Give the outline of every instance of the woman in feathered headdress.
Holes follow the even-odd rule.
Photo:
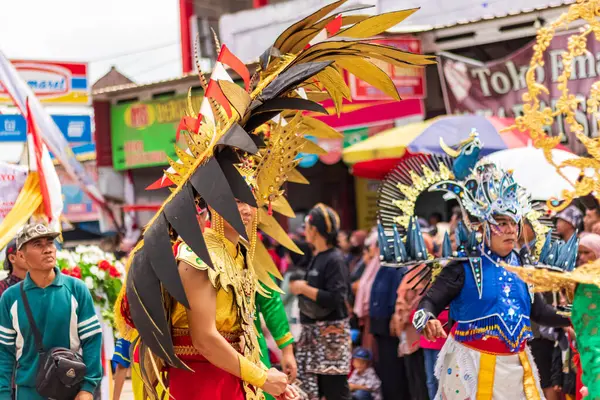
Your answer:
[[[430,341],[447,336],[441,324],[436,318],[446,307],[450,306],[450,318],[456,322],[439,356],[436,374],[440,381],[437,397],[448,399],[525,399],[530,400],[543,398],[534,361],[525,343],[532,338],[530,319],[548,326],[569,326],[569,320],[561,316],[538,295],[532,296],[528,287],[516,274],[507,270],[503,265],[521,266],[524,262],[516,250],[523,220],[531,210],[527,194],[514,180],[511,173],[481,161],[475,168],[473,176],[465,182],[443,181],[434,185],[434,189],[445,191],[455,196],[471,219],[472,235],[480,235],[480,244],[473,240],[459,257],[465,258],[451,262],[443,268],[419,305],[412,324]]]

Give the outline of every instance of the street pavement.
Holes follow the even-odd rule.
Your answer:
[[[125,382],[122,394],[120,400],[134,400],[133,392],[132,389],[131,380],[127,379]]]

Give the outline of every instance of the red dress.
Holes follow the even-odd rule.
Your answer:
[[[194,372],[176,368],[170,368],[169,373],[169,393],[176,400],[197,400],[218,399],[245,400],[245,394],[241,379],[215,366],[209,362],[193,348],[190,336],[174,336],[174,344],[176,347],[176,353]]]

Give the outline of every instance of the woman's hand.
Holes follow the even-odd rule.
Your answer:
[[[283,348],[282,353],[281,366],[284,372],[288,377],[288,382],[292,383],[296,380],[297,374],[297,365],[293,350],[292,344],[290,344]]]
[[[262,388],[265,391],[275,397],[282,395],[287,389],[288,385],[287,375],[274,368],[270,368],[267,373],[267,379]]]
[[[289,286],[290,292],[294,294],[295,295],[300,295],[304,293],[304,290],[308,285],[307,281],[303,280],[294,280],[296,281],[291,281]]]

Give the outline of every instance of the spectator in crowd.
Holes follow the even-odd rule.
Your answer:
[[[590,209],[586,209],[585,215],[584,218],[584,231],[587,232],[592,232],[593,228],[596,223],[600,222],[600,209],[598,208],[594,208]]]
[[[600,256],[600,235],[593,233],[587,233],[581,236],[579,244],[578,255],[578,266],[584,265],[590,262],[597,260]]]
[[[350,242],[350,234],[348,231],[342,230],[338,233],[337,241],[338,243],[338,247],[342,253],[345,259],[349,259],[351,256],[350,251],[351,247]]]
[[[557,233],[563,241],[568,241],[571,237],[574,234],[580,229],[583,221],[583,214],[575,205],[571,205],[556,215],[556,231]]]
[[[349,240],[350,246],[349,252],[350,256],[347,260],[348,266],[351,274],[358,275],[360,278],[360,272],[357,271],[363,255],[363,251],[365,247],[365,241],[367,237],[368,233],[362,230],[355,230],[351,235]]]
[[[381,267],[377,272],[372,285],[369,302],[370,332],[374,337],[377,351],[377,355],[375,363],[375,368],[382,381],[382,390],[384,400],[390,399],[409,398],[408,383],[403,359],[398,356],[398,335],[392,333],[393,328],[391,321],[395,311],[396,293],[406,269]]]
[[[354,352],[352,361],[353,371],[349,378],[349,384],[353,400],[381,400],[381,382],[374,369],[371,365],[372,355],[368,349],[358,348]]]
[[[427,225],[431,228],[431,232],[430,233],[434,236],[436,236],[438,229],[438,224],[442,222],[443,222],[443,217],[441,213],[437,212],[432,212],[429,216],[427,220]]]
[[[530,348],[539,372],[540,380],[540,385],[547,400],[559,400],[560,396],[554,389],[552,378],[552,372],[553,356],[555,344],[555,330],[532,322],[531,327],[534,337],[529,343]],[[583,214],[576,206],[572,205],[556,215],[556,231],[562,240],[566,241],[570,239],[582,225],[583,221]],[[544,299],[548,304],[554,304],[554,297],[552,293],[543,293]]]
[[[4,280],[0,281],[0,296],[10,287],[22,281],[25,277],[27,273],[27,266],[22,259],[17,257],[17,251],[16,242],[13,238],[9,243],[6,248],[5,252],[4,269],[8,271],[8,276]]]
[[[379,252],[377,237],[377,231],[373,229],[365,242],[365,256],[364,258],[366,265],[364,272],[360,278],[354,304],[354,313],[358,319],[360,327],[362,331],[362,347],[371,350],[373,349],[373,337],[370,332],[369,303],[373,282],[380,267]]]
[[[17,258],[30,267],[26,277],[21,283],[10,288],[0,298],[0,328],[2,335],[0,342],[0,399],[11,399],[13,372],[16,385],[16,400],[31,400],[42,399],[36,389],[36,376],[40,367],[40,356],[23,302],[22,290],[26,294],[35,325],[42,335],[45,351],[55,347],[63,347],[81,354],[86,367],[85,375],[75,400],[92,400],[94,392],[102,377],[101,355],[102,331],[89,290],[81,280],[62,274],[56,266],[56,248],[53,241],[59,234],[50,230],[47,226],[40,224],[25,225],[16,237]]]
[[[302,331],[297,347],[298,376],[303,383],[303,389],[308,395],[310,400],[318,400],[323,396],[328,400],[349,400],[351,396],[348,381],[351,359],[350,336],[347,302],[349,286],[349,274],[342,255],[336,247],[340,221],[337,213],[329,207],[318,203],[307,215],[305,226],[306,241],[314,248],[313,257],[303,280],[290,281],[290,291],[299,297],[299,303]]]
[[[402,357],[410,396],[405,398],[413,400],[428,400],[428,394],[427,380],[425,368],[425,362],[423,352],[420,348],[420,334],[417,332],[412,323],[412,316],[422,296],[421,293],[425,288],[426,282],[424,281],[415,286],[417,281],[409,282],[416,274],[420,276],[423,266],[419,265],[413,267],[406,273],[398,287],[395,314],[392,322],[393,326],[392,333],[396,335],[399,339],[399,353]],[[429,249],[432,245],[426,241],[426,245]],[[424,234],[424,238],[428,237]]]

